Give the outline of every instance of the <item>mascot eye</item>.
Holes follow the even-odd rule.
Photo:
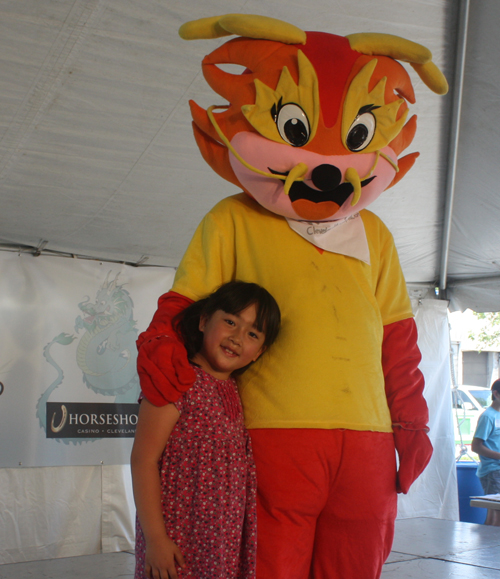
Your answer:
[[[302,108],[295,104],[287,104],[280,107],[278,113],[273,115],[280,135],[282,139],[291,145],[297,147],[305,145],[309,139],[310,131],[308,119]]]
[[[376,121],[374,115],[370,112],[365,112],[357,117],[349,129],[346,139],[347,148],[352,151],[361,151],[369,145],[374,135],[376,127]]]

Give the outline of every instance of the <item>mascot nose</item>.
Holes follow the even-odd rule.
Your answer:
[[[314,186],[323,191],[333,190],[340,184],[342,176],[341,171],[335,166],[327,164],[322,164],[313,169],[311,176]]]

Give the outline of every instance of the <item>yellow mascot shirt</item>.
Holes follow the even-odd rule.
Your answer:
[[[412,317],[411,306],[392,236],[378,217],[366,210],[360,211],[370,250],[370,265],[355,258],[320,250],[293,231],[284,218],[266,210],[243,193],[222,200],[207,214],[199,226],[178,269],[172,290],[196,300],[206,296],[223,283],[234,279],[258,283],[274,296],[281,309],[282,329],[276,342],[257,362],[238,379],[248,428],[344,428],[354,430],[392,432],[391,420],[385,394],[381,360],[383,326]]]

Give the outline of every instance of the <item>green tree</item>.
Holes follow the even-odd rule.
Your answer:
[[[476,331],[469,331],[468,335],[469,339],[472,339],[480,352],[483,348],[494,349],[500,349],[500,312],[490,312],[482,313],[474,312],[474,315],[479,322],[480,320],[480,328]]]

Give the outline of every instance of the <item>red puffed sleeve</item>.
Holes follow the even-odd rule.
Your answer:
[[[188,360],[185,347],[172,326],[172,319],[194,301],[180,294],[171,291],[160,297],[157,310],[148,329],[139,335],[137,342],[138,351],[137,366],[142,392],[149,402],[157,406],[162,406],[177,401],[179,397],[193,385],[195,380],[195,372]]]

